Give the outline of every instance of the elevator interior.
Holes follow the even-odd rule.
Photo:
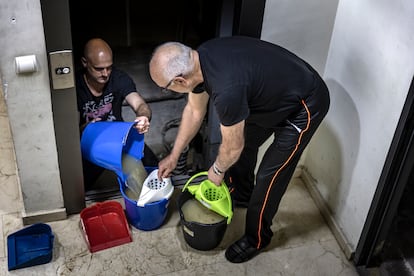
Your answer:
[[[167,95],[161,93],[159,88],[150,79],[148,71],[148,62],[153,49],[161,43],[168,41],[178,41],[195,48],[202,42],[217,36],[222,8],[222,1],[217,0],[211,1],[129,1],[90,0],[82,2],[76,1],[69,1],[72,39],[75,68],[79,70],[84,43],[91,38],[100,37],[107,41],[112,48],[114,55],[114,65],[128,73],[133,79],[136,84],[137,90],[150,106],[153,113],[150,131],[145,137],[146,144],[153,150],[157,157],[161,158],[167,154],[172,144],[179,125],[181,113],[186,100],[184,95],[172,93]],[[115,174],[109,171],[104,173],[95,185],[93,190],[86,193],[86,200],[99,200],[119,196],[119,188]],[[186,161],[177,174],[187,174],[189,170],[199,170],[203,168],[202,151],[202,137],[198,134],[187,153],[182,155]],[[129,106],[125,105],[122,112],[125,121],[130,121],[135,119],[134,115]],[[178,175],[175,183],[181,183]]]

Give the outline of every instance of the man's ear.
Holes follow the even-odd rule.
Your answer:
[[[185,86],[188,82],[189,81],[185,79],[184,76],[177,76],[174,78],[174,82],[178,84],[183,85]]]
[[[87,61],[85,57],[82,57],[81,60],[83,67],[86,67],[87,65]]]

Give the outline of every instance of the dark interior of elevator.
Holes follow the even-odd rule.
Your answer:
[[[161,43],[169,41],[178,41],[195,48],[201,43],[209,39],[219,36],[219,27],[223,1],[215,0],[208,1],[204,0],[194,1],[190,0],[176,1],[128,1],[91,0],[87,1],[69,1],[73,51],[75,70],[80,70],[84,44],[91,38],[103,38],[111,46],[114,56],[114,65],[129,74],[135,82],[137,90],[150,106],[153,113],[150,132],[145,135],[145,142],[153,151],[160,160],[171,150],[180,122],[182,109],[186,100],[186,95],[173,93],[169,94],[163,94],[150,78],[148,71],[148,63],[154,48]],[[205,123],[191,143],[189,148],[183,153],[173,174],[174,183],[179,186],[193,173],[205,169],[206,161],[204,157],[207,151],[211,151],[206,133]],[[108,199],[119,196],[119,187],[115,174],[110,171],[106,171],[95,184],[92,190],[85,193],[86,201],[96,201]],[[128,121],[134,120],[135,116],[129,106],[125,105],[122,111],[123,120]]]
[[[380,264],[380,270],[383,275],[411,275],[412,271],[408,267],[414,267],[414,239],[411,237],[414,232],[414,187],[411,182],[406,185],[400,202],[397,209],[397,212],[392,222],[391,228],[385,241],[383,250],[379,253]],[[414,175],[414,171],[413,169],[410,175],[410,179],[413,179]]]

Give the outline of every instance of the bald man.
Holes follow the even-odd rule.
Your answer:
[[[245,233],[226,250],[225,256],[230,262],[237,263],[248,261],[262,251],[270,242],[273,234],[271,228],[273,218],[302,153],[327,112],[329,107],[329,92],[323,80],[311,66],[295,55],[282,47],[257,39],[245,37],[227,37],[214,39],[201,44],[196,51],[178,42],[165,43],[156,48],[150,62],[150,73],[153,80],[162,90],[170,90],[180,93],[188,93],[188,100],[183,112],[182,119],[174,146],[170,154],[159,162],[159,177],[167,177],[174,168],[181,153],[198,131],[206,113],[209,100],[213,104],[218,114],[222,139],[216,159],[208,170],[208,178],[217,185],[220,185],[224,177],[229,185],[234,206],[247,207]],[[273,141],[266,150],[256,175],[254,175],[259,147],[272,135]]]
[[[138,93],[134,82],[126,73],[113,66],[113,55],[110,46],[103,40],[99,38],[95,38],[88,41],[84,48],[84,53],[81,59],[83,70],[77,74],[76,80],[77,102],[79,114],[79,124],[81,132],[88,123],[100,121],[123,121],[122,114],[122,105],[125,100],[134,111],[136,115],[135,121],[138,123],[135,126],[136,130],[142,134],[146,133],[149,129],[152,112],[149,106]],[[104,169],[92,164],[88,161],[84,160],[84,173],[85,187],[88,191]],[[152,166],[157,165],[156,158],[152,151],[145,145],[143,163],[146,165]]]

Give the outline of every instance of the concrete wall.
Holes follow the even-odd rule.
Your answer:
[[[23,217],[40,214],[54,210],[60,212],[63,207],[63,200],[60,180],[55,137],[52,116],[48,66],[46,54],[40,3],[38,0],[22,0],[16,1],[0,0],[0,74],[2,78],[4,94],[14,142],[18,170],[24,205],[24,210],[15,210],[23,212]],[[19,74],[15,73],[14,58],[18,56],[31,55],[36,55],[39,69],[35,73]]]
[[[13,139],[12,139],[7,110],[4,98],[4,95],[1,83],[1,75],[0,78],[0,148],[0,218],[2,214],[13,213],[24,208],[17,174],[17,167],[15,161],[15,155]]]

